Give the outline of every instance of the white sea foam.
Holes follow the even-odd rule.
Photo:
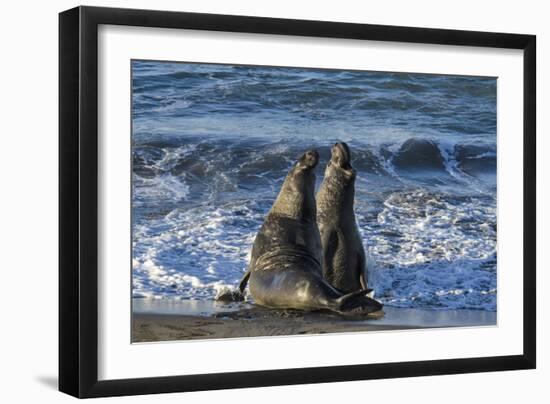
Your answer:
[[[470,198],[451,203],[441,196],[421,190],[416,191],[395,193],[388,197],[374,225],[365,224],[361,229],[368,244],[370,270],[369,279],[381,300],[388,304],[406,307],[463,308],[475,308],[494,309],[496,289],[495,264],[496,260],[496,228],[489,224],[495,222],[495,204]]]
[[[237,203],[208,211],[201,208],[186,210],[176,209],[166,216],[157,220],[157,224],[137,228],[134,238],[142,241],[135,244],[134,275],[134,291],[142,294],[144,289],[158,296],[175,296],[181,298],[213,297],[223,288],[237,284],[245,269],[256,228],[261,222],[262,216]],[[159,261],[169,263],[170,267],[155,264]],[[250,228],[248,232],[238,229],[243,225]],[[155,229],[156,235],[148,235],[151,229]]]

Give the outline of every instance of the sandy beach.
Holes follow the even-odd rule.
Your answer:
[[[221,305],[214,302],[133,299],[132,343],[166,341],[290,335],[397,330],[450,327],[485,326],[496,325],[496,313],[474,310],[449,310],[443,311],[404,309],[385,307],[384,312],[360,317],[346,317],[331,313],[319,312],[303,312],[291,310],[271,310],[247,304]]]
[[[227,317],[207,317],[180,315],[142,314],[135,315],[133,325],[132,342],[145,342],[220,338],[313,334],[318,334],[340,332],[365,331],[399,329],[404,328],[399,326],[368,324],[324,318],[324,316],[312,313],[301,315],[285,312],[277,312],[270,315],[249,314],[250,319],[245,312]]]

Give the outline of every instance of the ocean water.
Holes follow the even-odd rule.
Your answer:
[[[430,309],[476,309],[496,312],[497,281],[496,272],[496,79],[480,77],[201,64],[132,61],[133,223],[133,297],[211,300],[225,287],[235,287],[245,271],[254,237],[273,202],[290,167],[305,150],[316,148],[322,157],[316,172],[320,186],[332,143],[343,140],[350,145],[357,174],[355,209],[369,264],[369,285],[375,289],[376,297],[388,306]]]

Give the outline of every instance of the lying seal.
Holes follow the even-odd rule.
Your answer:
[[[316,206],[314,193],[315,183],[314,169],[318,162],[319,157],[317,151],[309,151],[304,154],[290,171],[285,180],[278,196],[259,231],[253,245],[249,267],[240,284],[239,288],[242,294],[248,282],[251,294],[257,304],[273,308],[285,309],[318,310],[325,309],[341,313],[371,313],[381,309],[382,305],[376,301],[365,296],[370,290],[355,291],[345,295],[333,287],[322,277],[321,258],[321,242],[316,220]]]
[[[326,169],[323,182],[317,194],[317,221],[321,236],[323,252],[322,268],[324,277],[331,285],[345,293],[349,293],[367,288],[365,252],[356,222],[354,211],[354,201],[356,172],[351,165],[351,155],[349,147],[344,142],[334,144],[331,150],[332,155]]]

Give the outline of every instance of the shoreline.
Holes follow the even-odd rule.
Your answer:
[[[269,336],[288,336],[297,335],[422,329],[433,328],[480,326],[496,326],[496,312],[487,312],[475,310],[432,310],[404,309],[392,307],[384,307],[384,316],[374,313],[368,316],[356,316],[348,317],[328,312],[304,312],[293,310],[272,310],[245,303],[233,304],[221,304],[209,301],[180,301],[141,299],[133,299],[133,308],[131,342],[136,343],[168,341],[234,338]]]

